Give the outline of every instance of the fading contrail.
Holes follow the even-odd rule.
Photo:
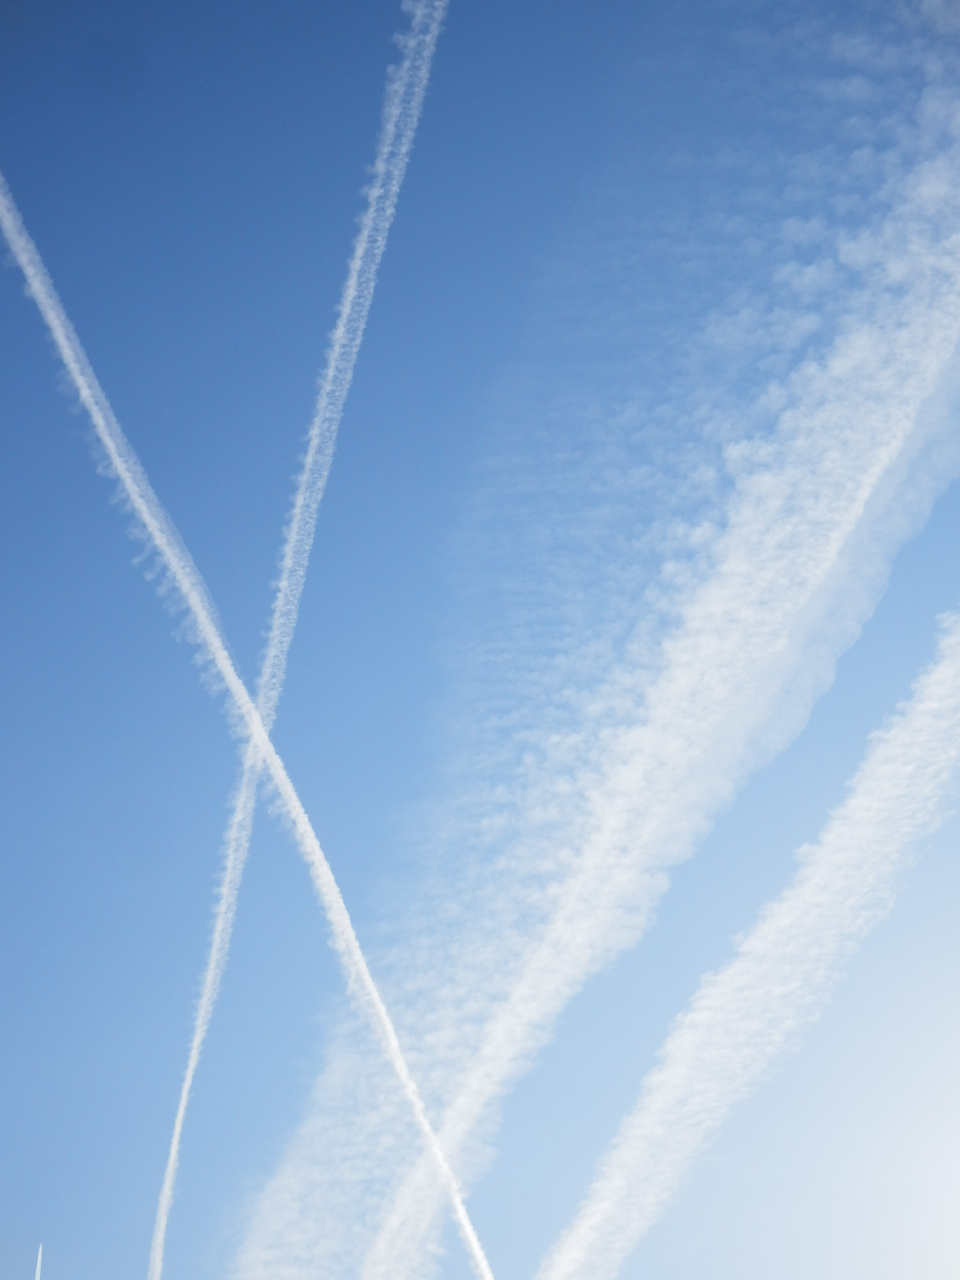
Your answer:
[[[955,784],[960,753],[960,618],[953,614],[944,626],[936,659],[915,684],[913,693],[884,730],[874,735],[843,804],[831,815],[817,843],[799,850],[800,868],[784,894],[767,906],[727,967],[704,978],[688,1010],[677,1019],[642,1087],[637,1105],[623,1123],[574,1219],[543,1262],[537,1280],[611,1280],[635,1245],[661,1214],[701,1148],[737,1101],[754,1085],[772,1059],[820,1012],[842,961],[891,907],[899,878],[919,843],[940,825]]]
[[[420,961],[418,999],[403,1010],[418,1052],[418,1078],[428,1093],[444,1151],[463,1178],[477,1176],[499,1101],[546,1041],[561,1009],[594,973],[643,935],[673,865],[686,857],[747,776],[794,738],[880,595],[893,552],[924,522],[935,497],[957,471],[957,341],[960,336],[960,157],[953,86],[933,82],[882,164],[891,178],[859,230],[838,226],[813,265],[841,283],[831,298],[836,317],[832,341],[788,352],[792,372],[756,389],[767,401],[763,434],[729,450],[734,489],[704,549],[705,572],[681,595],[650,673],[612,665],[606,683],[592,680],[577,705],[602,710],[503,787],[519,815],[515,846],[493,845],[512,878],[456,917],[463,941],[425,920],[423,934],[408,945]],[[379,1135],[389,1100],[381,1089],[360,1101],[348,1083],[360,1062],[346,1043],[319,1082],[308,1116],[257,1203],[235,1267],[239,1280],[350,1273],[372,1280],[396,1280],[423,1274],[445,1199],[427,1154],[408,1162],[405,1117],[395,1116],[393,1145],[367,1150],[363,1122]],[[352,1210],[363,1223],[377,1222],[377,1238],[337,1233],[338,1222]],[[490,789],[468,814],[495,825],[503,799]],[[547,865],[533,930],[526,893],[539,861]],[[792,302],[800,315],[809,304],[802,294]]]
[[[250,741],[255,767],[266,769],[278,794],[325,910],[350,992],[362,1003],[396,1074],[449,1195],[455,1218],[478,1274],[484,1280],[494,1278],[463,1201],[457,1181],[428,1118],[392,1022],[367,965],[338,886],[307,815],[254,702],[234,666],[220,632],[216,613],[202,578],[172,522],[153,491],[100,386],[35,247],[25,229],[4,177],[0,174],[0,225],[69,375],[93,425],[110,473],[117,478],[129,507],[191,618],[196,643],[225,686],[241,729]]]
[[[36,1266],[35,1280],[40,1280],[41,1275],[42,1253],[42,1244],[41,1244],[38,1251],[37,1265]]]
[[[412,7],[410,29],[402,39],[403,59],[388,75],[379,140],[367,200],[339,304],[337,322],[331,338],[285,540],[268,639],[258,683],[257,707],[266,729],[271,731],[283,686],[288,652],[294,631],[319,509],[332,461],[336,437],[375,288],[376,279],[414,139],[447,0],[422,0]],[[166,1232],[173,1198],[184,1119],[197,1066],[218,994],[230,947],[238,893],[249,848],[261,762],[252,739],[245,749],[241,773],[223,842],[224,860],[212,936],[157,1209],[147,1280],[161,1280]]]
[[[921,159],[908,172],[886,221],[843,243],[843,251],[863,272],[847,321],[822,359],[807,358],[776,390],[783,408],[773,436],[744,449],[725,526],[712,544],[713,573],[686,600],[677,628],[662,644],[660,671],[616,725],[591,740],[561,790],[535,792],[532,801],[559,811],[554,830],[571,869],[553,888],[550,919],[520,950],[505,998],[493,997],[485,1031],[456,1063],[457,1088],[449,1089],[439,1133],[442,1146],[458,1169],[470,1155],[478,1128],[546,1040],[560,1012],[591,975],[644,934],[673,864],[685,859],[748,774],[798,734],[817,696],[828,686],[837,654],[851,643],[881,592],[891,553],[925,516],[939,488],[956,472],[956,458],[917,457],[955,413],[960,306],[960,247],[955,196],[960,168],[952,96],[925,102]],[[367,1280],[394,1280],[415,1271],[441,1206],[432,1168],[421,1155],[398,1181],[360,1274]],[[616,682],[595,697],[619,707]]]

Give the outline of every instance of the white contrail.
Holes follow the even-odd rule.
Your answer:
[[[714,547],[714,571],[683,607],[680,625],[662,646],[662,666],[639,706],[624,709],[621,722],[591,741],[572,775],[564,765],[565,790],[533,795],[533,803],[559,810],[557,829],[572,870],[553,891],[550,922],[525,946],[506,998],[493,1009],[482,1037],[457,1064],[458,1088],[445,1109],[439,1139],[452,1162],[461,1168],[478,1127],[546,1038],[560,1011],[591,974],[641,937],[666,886],[668,868],[685,857],[749,772],[802,729],[814,700],[830,681],[836,655],[853,640],[881,591],[890,554],[926,513],[937,490],[956,472],[956,457],[915,466],[920,444],[949,420],[960,325],[960,251],[955,198],[960,170],[955,100],[930,95],[921,160],[907,175],[887,222],[841,244],[846,266],[855,262],[865,283],[853,292],[855,307],[822,360],[808,360],[776,390],[783,406],[775,435],[744,454],[727,522]],[[432,1168],[421,1157],[402,1179],[363,1267],[364,1280],[395,1280],[416,1268],[439,1207]],[[615,684],[596,699],[617,705]],[[930,405],[942,383],[945,402]]]
[[[511,873],[542,857],[553,877],[541,899],[552,920],[536,932],[512,924],[527,902],[498,887],[456,919],[468,937],[459,952],[436,927],[436,949],[448,963],[435,965],[427,924],[417,1007],[404,1009],[419,1056],[416,1073],[442,1120],[440,1143],[461,1176],[474,1176],[479,1166],[477,1135],[506,1091],[545,1041],[560,1010],[592,973],[644,933],[671,866],[687,854],[747,775],[799,733],[816,698],[831,681],[836,656],[851,643],[880,596],[892,552],[924,521],[934,497],[956,472],[955,388],[960,327],[960,244],[956,192],[960,187],[956,96],[933,88],[919,106],[915,140],[886,160],[884,171],[901,175],[883,191],[883,212],[860,233],[840,232],[819,266],[845,272],[834,341],[819,358],[808,356],[772,390],[778,411],[775,432],[736,452],[736,490],[706,551],[712,571],[686,597],[652,679],[621,669],[582,699],[615,710],[542,759],[515,807],[531,816],[506,864]],[[368,1280],[399,1280],[427,1269],[438,1212],[445,1206],[430,1162],[422,1157],[406,1167],[403,1123],[387,1170],[366,1159],[356,1109],[340,1105],[349,1064],[335,1059],[307,1119],[261,1198],[238,1256],[237,1273],[244,1280],[356,1269]],[[363,1207],[364,1222],[378,1214],[380,1231],[362,1262],[356,1255],[360,1232],[342,1242],[350,1260],[328,1263],[330,1203],[343,1207],[341,1168],[349,1164],[354,1194],[377,1188]],[[555,850],[545,851],[545,832],[558,837]]]
[[[41,1244],[38,1251],[37,1265],[36,1266],[35,1280],[40,1280],[41,1275],[42,1253],[42,1244]]]
[[[201,653],[210,662],[229,693],[233,709],[251,745],[255,765],[265,768],[278,794],[328,918],[349,990],[361,1003],[376,1030],[446,1187],[460,1231],[479,1276],[492,1280],[492,1273],[466,1209],[458,1184],[428,1118],[390,1018],[363,955],[340,891],[307,815],[258,712],[227,651],[207,589],[175,527],[155,495],[96,378],[35,247],[25,229],[4,178],[0,174],[0,225],[82,402],[89,415],[111,474],[115,476],[134,516],[188,612]]]
[[[960,760],[960,621],[955,614],[944,627],[936,660],[915,684],[912,696],[882,732],[876,734],[842,804],[830,817],[817,843],[800,849],[801,867],[785,892],[763,910],[757,923],[738,946],[735,960],[702,980],[689,1009],[677,1019],[641,1089],[638,1104],[622,1125],[573,1221],[543,1262],[537,1280],[612,1280],[629,1253],[662,1212],[701,1148],[737,1101],[754,1085],[773,1057],[820,1012],[841,963],[892,904],[898,880],[919,843],[943,821]]]
[[[284,681],[287,658],[295,627],[319,509],[332,461],[336,437],[373,296],[378,271],[414,139],[447,0],[422,0],[411,7],[410,29],[402,39],[403,59],[389,73],[378,145],[367,200],[341,296],[336,325],[332,333],[281,558],[280,575],[273,605],[270,630],[258,684],[257,707],[266,729],[271,731]],[[193,1081],[228,957],[239,889],[250,841],[261,763],[251,740],[245,750],[240,778],[223,842],[223,867],[211,941],[157,1209],[147,1280],[161,1279],[167,1226],[173,1198],[184,1121]]]

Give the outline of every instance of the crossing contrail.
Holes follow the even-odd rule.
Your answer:
[[[255,768],[265,768],[278,794],[325,911],[350,992],[363,1006],[394,1070],[449,1195],[455,1218],[478,1275],[484,1280],[492,1280],[492,1272],[468,1214],[456,1178],[428,1118],[417,1086],[410,1072],[392,1022],[364,958],[338,886],[307,815],[254,702],[238,674],[221,635],[216,612],[205,585],[176,528],[156,496],[141,465],[113,413],[35,247],[25,229],[4,177],[0,174],[0,225],[81,401],[90,418],[108,470],[119,482],[125,501],[186,610],[193,627],[193,639],[225,687],[241,732],[250,742]]]
[[[420,116],[436,45],[448,0],[423,0],[412,7],[410,29],[402,38],[402,59],[388,75],[380,134],[365,208],[352,254],[327,355],[285,539],[268,640],[258,683],[257,707],[268,733],[272,728],[283,686],[288,652],[294,632],[320,505],[332,461],[336,437],[374,292],[377,275]],[[161,1280],[166,1232],[173,1199],[183,1127],[191,1089],[227,961],[241,880],[250,842],[261,763],[251,739],[244,752],[241,772],[223,842],[224,859],[211,941],[157,1209],[147,1280]]]
[[[776,1055],[821,1011],[841,963],[892,905],[898,880],[919,843],[940,825],[953,792],[960,755],[960,619],[954,614],[944,626],[936,659],[915,684],[911,699],[900,707],[888,726],[874,736],[842,805],[831,815],[817,843],[799,850],[800,867],[785,893],[767,906],[727,967],[704,978],[688,1010],[677,1019],[642,1087],[636,1107],[624,1121],[574,1219],[543,1262],[537,1280],[610,1280],[646,1231],[658,1219],[703,1145]]]

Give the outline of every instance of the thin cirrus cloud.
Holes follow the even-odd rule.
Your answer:
[[[749,773],[794,738],[883,589],[891,554],[922,522],[959,462],[950,429],[956,398],[956,349],[960,333],[960,262],[957,214],[949,195],[960,176],[957,97],[940,69],[930,65],[911,115],[877,163],[884,175],[881,215],[837,226],[816,266],[839,299],[831,339],[813,356],[803,348],[786,374],[759,387],[744,417],[768,415],[773,428],[725,449],[732,482],[720,517],[700,542],[695,570],[670,597],[651,663],[639,674],[615,663],[566,695],[580,726],[566,734],[547,729],[524,772],[473,802],[495,824],[498,805],[517,815],[507,850],[467,912],[456,913],[453,942],[439,923],[398,951],[395,1009],[429,1104],[442,1119],[439,1139],[465,1181],[478,1177],[500,1100],[548,1038],[559,1012],[592,974],[643,935],[672,865],[686,857]],[[234,1269],[241,1280],[300,1276],[319,1266],[357,1266],[367,1280],[425,1273],[432,1265],[444,1204],[431,1165],[416,1152],[389,1082],[359,1089],[349,1063],[367,1052],[348,1025],[317,1085],[308,1115],[256,1205]],[[799,262],[779,275],[795,282],[794,317],[779,316],[785,332],[802,328],[814,272]],[[379,1223],[374,1237],[341,1226],[349,1213]]]
[[[726,968],[704,977],[688,1010],[677,1019],[642,1087],[635,1109],[625,1118],[573,1220],[543,1262],[537,1280],[609,1280],[661,1214],[706,1141],[774,1059],[819,1012],[845,958],[892,906],[897,885],[918,844],[940,826],[954,791],[960,751],[960,618],[954,615],[943,622],[937,657],[916,683],[911,697],[873,739],[842,806],[831,815],[817,843],[799,850],[800,868],[786,891],[766,907]]]
[[[265,769],[276,791],[327,917],[349,990],[376,1028],[380,1045],[396,1074],[422,1134],[436,1160],[471,1261],[482,1280],[492,1280],[492,1272],[468,1214],[456,1178],[431,1125],[392,1022],[362,952],[337,884],[307,815],[254,702],[238,674],[221,635],[217,615],[205,585],[178,532],[153,491],[100,386],[35,247],[24,226],[4,178],[0,174],[0,226],[95,431],[106,473],[116,478],[136,528],[156,556],[165,575],[165,584],[186,611],[194,640],[209,671],[226,689],[237,728],[249,741],[255,770]]]
[[[446,8],[446,0],[413,5],[409,31],[401,38],[402,60],[388,75],[380,135],[363,215],[340,300],[337,322],[332,334],[280,562],[280,573],[258,685],[257,709],[268,733],[272,728],[283,687],[287,659],[295,628],[321,501],[333,459],[337,433],[373,297],[378,272],[418,124],[435,49]],[[262,761],[251,737],[244,752],[241,774],[223,841],[223,866],[211,940],[158,1204],[148,1270],[149,1280],[160,1280],[185,1118],[191,1090],[227,962],[241,881],[249,847]]]

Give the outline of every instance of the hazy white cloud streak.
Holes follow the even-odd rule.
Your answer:
[[[173,523],[155,495],[98,382],[35,247],[25,229],[4,178],[0,174],[0,225],[81,401],[89,415],[109,471],[117,479],[130,510],[163,567],[169,583],[183,603],[194,628],[196,642],[226,688],[243,733],[249,739],[254,759],[267,771],[281,801],[331,927],[333,939],[351,994],[359,1001],[373,1025],[436,1164],[476,1271],[485,1280],[493,1280],[490,1268],[465,1207],[457,1181],[428,1118],[418,1089],[410,1072],[392,1022],[364,958],[338,886],[307,815],[254,702],[234,666],[220,632],[216,612],[203,581]]]
[[[659,1217],[704,1143],[773,1059],[822,1008],[840,964],[891,906],[898,882],[918,843],[938,827],[953,793],[960,750],[960,620],[954,614],[944,627],[936,660],[915,684],[912,697],[873,740],[842,804],[830,817],[817,843],[800,849],[801,867],[785,892],[763,910],[757,923],[738,946],[734,961],[703,979],[689,1009],[677,1019],[645,1081],[635,1110],[625,1119],[573,1221],[543,1262],[537,1280],[610,1280],[642,1236]]]
[[[925,517],[934,496],[956,471],[956,441],[946,433],[956,401],[954,355],[960,335],[960,229],[956,211],[958,108],[953,96],[934,91],[922,103],[921,158],[904,175],[883,223],[837,241],[837,261],[860,280],[833,345],[821,359],[809,359],[766,393],[778,419],[772,435],[729,451],[736,482],[725,525],[710,549],[711,571],[682,606],[680,623],[662,644],[659,670],[640,699],[615,681],[596,698],[618,708],[619,720],[573,752],[576,762],[532,797],[559,836],[558,864],[571,867],[551,889],[551,919],[530,938],[514,967],[507,997],[494,1006],[482,1037],[459,1062],[459,1085],[444,1111],[439,1141],[455,1165],[469,1163],[477,1129],[544,1040],[559,1013],[591,974],[641,937],[667,884],[667,868],[686,857],[751,769],[783,747],[802,727],[817,696],[830,684],[837,654],[853,640],[882,590],[891,553]],[[365,1280],[390,1280],[422,1270],[441,1203],[430,1164],[421,1156],[402,1181],[362,1269]]]
[[[403,58],[388,74],[380,134],[366,205],[350,262],[328,351],[281,557],[280,575],[273,604],[270,629],[258,684],[257,708],[268,733],[272,728],[284,681],[287,658],[295,627],[318,515],[333,456],[337,433],[375,288],[376,279],[414,139],[447,0],[422,0],[410,6],[410,29],[401,39]],[[149,1280],[161,1280],[166,1233],[173,1197],[184,1121],[191,1088],[227,961],[241,880],[248,852],[262,761],[252,739],[245,749],[241,774],[223,842],[223,867],[211,941],[157,1209],[148,1273]]]

